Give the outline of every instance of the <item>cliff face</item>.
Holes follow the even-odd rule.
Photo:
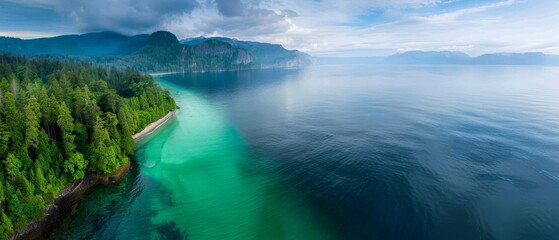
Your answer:
[[[254,68],[260,67],[254,61],[254,59],[246,50],[234,47],[227,43],[219,41],[209,41],[193,46],[184,45],[183,53],[180,57],[183,62],[184,70],[189,71],[221,71]]]
[[[254,62],[253,58],[246,50],[234,47],[227,43],[218,41],[209,41],[190,47],[192,50],[191,52],[199,56],[211,56],[215,57],[228,58],[231,60],[231,64],[249,64]],[[186,49],[190,46],[185,46]]]
[[[217,41],[229,44],[233,47],[245,50],[250,55],[252,59],[251,63],[255,64],[261,68],[299,68],[317,63],[310,55],[294,50],[288,50],[278,44],[274,44],[245,41],[240,41],[235,39],[220,37],[208,38],[200,37],[182,40],[180,42],[186,45],[195,47],[209,42],[213,42]]]
[[[249,64],[253,62],[254,60],[251,55],[247,52],[243,50],[240,50],[237,54],[237,56],[233,63],[236,64]]]

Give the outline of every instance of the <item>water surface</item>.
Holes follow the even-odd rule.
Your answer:
[[[137,239],[154,238],[229,239],[559,239],[559,68],[504,66],[397,66],[329,65],[300,70],[273,70],[166,75],[159,78],[161,85],[171,89],[181,109],[168,125],[138,144],[136,169],[118,187],[99,188],[86,196],[77,215],[68,218],[60,234],[69,238]]]

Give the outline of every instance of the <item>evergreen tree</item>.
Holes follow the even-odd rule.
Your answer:
[[[116,154],[112,145],[108,130],[104,126],[102,120],[98,119],[96,126],[94,128],[93,139],[93,143],[91,147],[91,169],[96,172],[106,173],[110,173],[115,170],[117,165]]]
[[[1,178],[0,181],[0,204],[4,199],[5,201],[5,192],[3,184]]]
[[[30,147],[37,148],[39,133],[39,121],[41,117],[41,113],[39,104],[34,96],[31,96],[28,101],[25,107],[25,115],[26,119],[25,124],[26,129],[25,134],[25,141],[28,148]]]
[[[74,141],[75,137],[72,132],[73,132],[74,128],[73,118],[72,117],[70,111],[66,105],[64,101],[60,104],[57,123],[61,130],[62,130],[64,146],[65,146],[66,156],[70,156],[73,152],[75,148]]]
[[[5,173],[9,181],[15,181],[17,177],[19,174],[19,170],[21,166],[21,162],[14,155],[10,153],[6,159],[4,161],[4,165]]]
[[[34,180],[35,184],[43,194],[47,192],[47,180],[46,180],[42,170],[39,166],[35,170],[35,178]]]
[[[23,138],[24,140],[22,128],[23,126],[21,121],[22,117],[16,106],[14,97],[12,93],[8,92],[5,96],[5,106],[3,109],[4,120],[6,128],[10,130],[10,143],[12,151],[20,153],[24,150],[23,145]]]
[[[177,107],[168,92],[160,89],[151,77],[132,71],[122,71],[100,67],[95,67],[84,63],[48,61],[38,59],[28,60],[24,58],[1,55],[0,79],[0,239],[8,238],[14,231],[23,227],[31,220],[40,216],[46,204],[51,203],[61,189],[71,181],[84,178],[87,172],[102,173],[111,173],[127,162],[127,157],[133,156],[135,146],[131,135]],[[43,83],[48,79],[47,88]],[[128,86],[134,86],[132,91]]]
[[[65,161],[64,166],[64,171],[72,176],[72,179],[75,180],[84,178],[87,167],[88,162],[86,161],[81,153],[73,153],[67,161]]]
[[[0,239],[8,239],[13,232],[14,230],[13,225],[10,219],[4,212],[0,212]]]

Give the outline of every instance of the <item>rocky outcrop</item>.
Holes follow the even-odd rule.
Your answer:
[[[252,56],[247,52],[243,50],[239,50],[237,53],[236,59],[233,62],[233,64],[249,64],[253,62],[254,62],[254,60]]]

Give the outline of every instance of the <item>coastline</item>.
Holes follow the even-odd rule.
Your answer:
[[[216,72],[214,73],[227,72],[247,71],[254,70],[268,70],[275,69],[292,70],[303,69],[310,66],[315,65],[313,64],[305,66],[294,66],[290,67],[282,66],[284,67],[278,66],[263,66],[246,68],[238,69],[232,69],[210,70],[192,70],[176,71],[162,72],[144,73],[148,75],[149,75],[153,77],[158,77],[168,75],[176,74],[195,73],[211,73]]]
[[[64,187],[59,193],[52,203],[47,206],[43,212],[43,217],[36,221],[30,222],[24,229],[17,231],[9,238],[10,240],[31,239],[44,239],[44,235],[50,233],[61,225],[64,217],[71,212],[73,207],[89,189],[99,185],[105,186],[119,183],[122,178],[127,174],[131,167],[131,160],[129,157],[127,163],[112,173],[102,175],[91,173],[87,173],[83,179],[74,181]],[[132,136],[135,142],[140,140],[154,131],[163,125],[175,114],[176,110],[173,110],[158,120],[145,127],[141,132],[137,133]]]
[[[153,77],[155,77],[160,76],[173,74],[184,73],[184,71],[173,71],[169,72],[163,72],[147,73],[147,74]]]
[[[133,135],[132,137],[134,141],[138,141],[144,137],[148,135],[163,125],[175,114],[177,110],[173,110],[165,115],[164,117],[152,123],[151,123],[147,126],[141,131]]]

